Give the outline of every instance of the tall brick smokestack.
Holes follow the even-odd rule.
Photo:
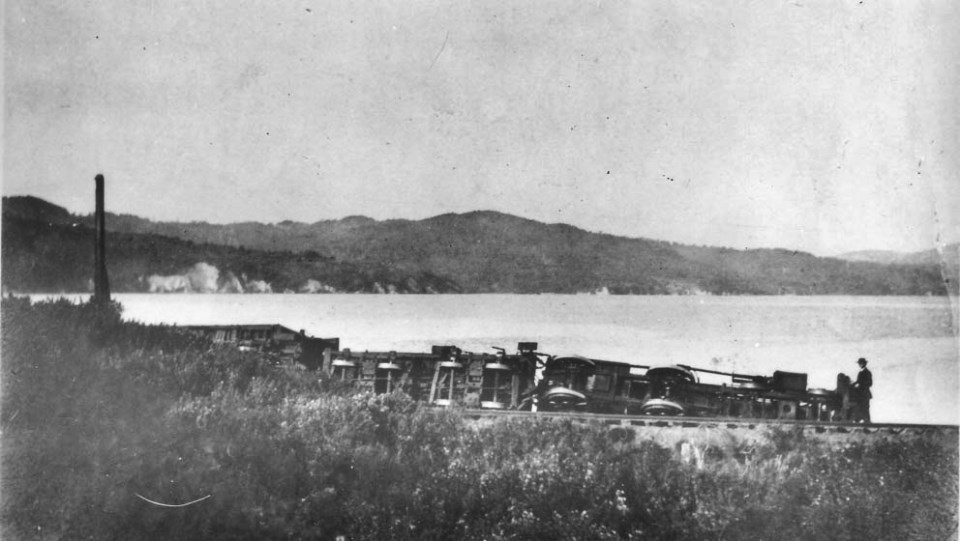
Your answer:
[[[104,178],[101,173],[95,176],[96,190],[96,209],[95,220],[96,224],[95,245],[95,259],[94,292],[93,301],[99,304],[109,303],[110,299],[109,284],[106,265],[105,242],[106,233],[105,226],[104,183]]]

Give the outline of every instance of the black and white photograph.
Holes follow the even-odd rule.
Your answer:
[[[958,4],[944,0],[490,1],[7,0],[3,5],[2,239],[0,243],[0,535],[3,539],[96,540],[957,540],[960,502],[960,82]]]

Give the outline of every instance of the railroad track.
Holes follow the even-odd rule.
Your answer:
[[[568,412],[540,412],[493,410],[464,410],[463,415],[468,418],[476,419],[495,418],[546,418],[565,419],[582,422],[597,422],[611,426],[634,427],[748,430],[766,429],[773,427],[800,427],[804,430],[810,430],[815,433],[900,435],[905,434],[936,434],[960,436],[960,429],[959,425],[886,423],[858,424],[831,422],[812,422],[799,420],[723,418],[711,418],[659,416],[646,416]]]

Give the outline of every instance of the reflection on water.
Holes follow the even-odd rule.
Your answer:
[[[592,357],[651,365],[681,363],[706,368],[767,374],[777,370],[809,373],[809,386],[833,388],[839,372],[855,375],[857,357],[868,357],[875,378],[873,416],[877,422],[958,423],[958,350],[950,301],[945,298],[897,297],[727,297],[507,295],[172,295],[118,294],[126,318],[149,323],[191,324],[278,323],[321,337],[340,337],[342,346],[357,350],[427,351],[434,344],[453,344],[470,351],[490,351],[493,346],[515,347],[518,341],[535,341],[547,353],[578,353]]]

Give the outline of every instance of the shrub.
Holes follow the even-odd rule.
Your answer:
[[[932,437],[835,443],[805,437],[802,431],[773,431],[756,441],[731,438],[699,449],[698,459],[688,462],[641,431],[538,418],[468,421],[457,409],[433,410],[401,394],[356,393],[317,374],[273,365],[267,359],[185,336],[175,329],[120,321],[118,307],[106,311],[62,302],[42,303],[3,300],[3,533],[14,538],[181,539],[329,539],[341,535],[354,539],[946,539],[957,527],[957,446]],[[206,498],[185,508],[160,507],[141,498],[174,505]]]

